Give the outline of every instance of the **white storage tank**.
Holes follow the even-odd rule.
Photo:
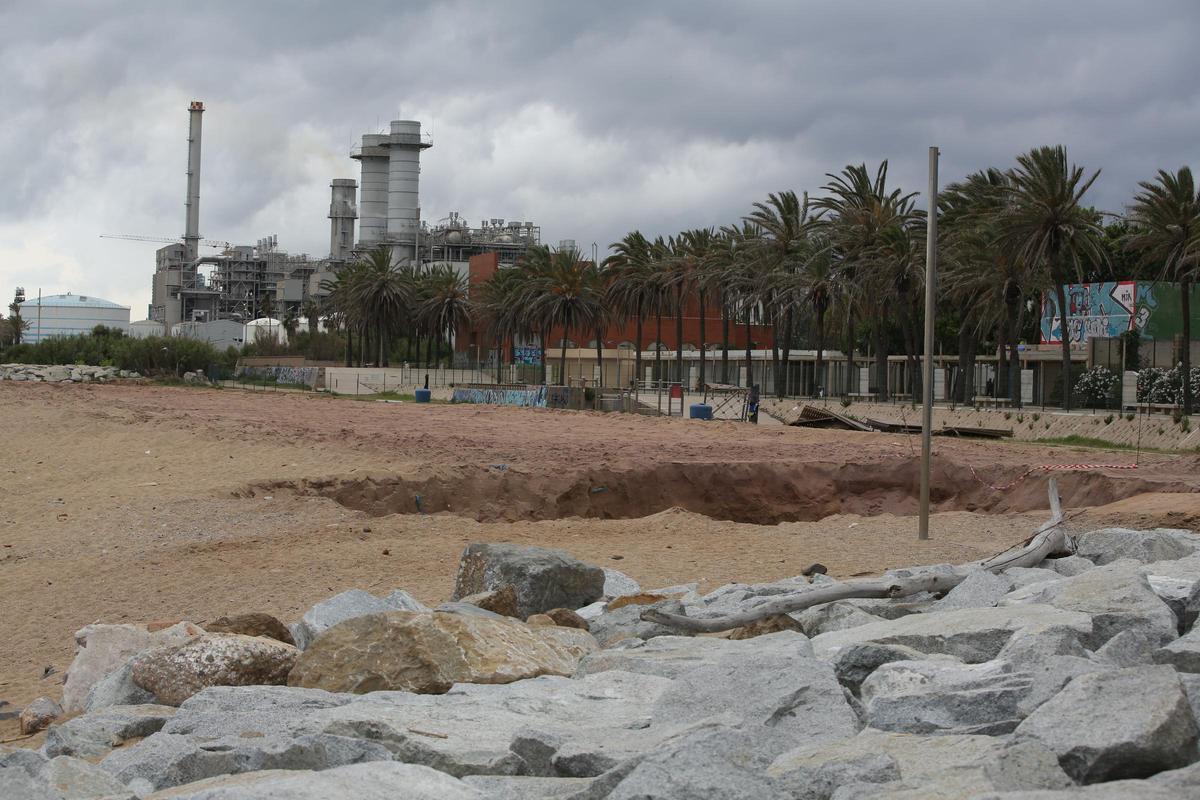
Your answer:
[[[145,338],[161,336],[165,336],[165,327],[162,322],[146,319],[148,320],[141,320],[130,323],[129,328],[128,335],[134,338]]]
[[[67,294],[31,298],[20,304],[22,317],[28,324],[28,328],[22,335],[22,342],[33,343],[55,336],[66,336],[90,333],[98,324],[128,333],[130,325],[130,308],[113,302],[92,296]]]
[[[247,344],[263,341],[273,340],[280,343],[287,343],[287,333],[280,320],[271,318],[259,318],[246,323],[243,340]]]

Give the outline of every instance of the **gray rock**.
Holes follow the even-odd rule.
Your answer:
[[[632,578],[617,570],[607,568],[603,568],[604,575],[603,596],[609,598],[614,598],[627,595],[633,595],[641,592],[640,584]]]
[[[669,613],[680,614],[684,613],[684,606],[678,600],[667,600],[649,605],[634,604],[623,606],[613,611],[607,611],[589,621],[589,631],[602,647],[630,638],[646,640],[661,636],[678,636],[679,632],[672,628],[652,622],[644,621],[640,618],[642,611],[652,608]]]
[[[1015,731],[1019,738],[1036,740],[1055,752],[1064,770],[1079,782],[1092,783],[1125,778],[1139,778],[1192,763],[1196,758],[1199,733],[1186,696],[1175,671],[1166,665],[1108,671],[1084,675],[1071,681],[1062,691],[1034,711]]]
[[[540,613],[556,608],[578,608],[600,599],[604,594],[605,574],[600,568],[583,563],[563,551],[506,544],[473,543],[467,546],[461,558],[452,601],[480,592],[511,586],[516,590],[519,616],[523,619],[534,613]]]
[[[1064,576],[1056,571],[1050,569],[1017,567],[1012,567],[1004,571],[1004,575],[1012,580],[1014,588],[1020,588],[1042,583],[1046,583],[1060,580]]]
[[[1096,566],[1095,562],[1078,554],[1064,557],[1044,560],[1039,566],[1044,569],[1051,569],[1063,576],[1070,577],[1080,574]]]
[[[344,706],[353,699],[352,695],[330,693],[321,690],[279,686],[255,686],[251,687],[216,687],[204,690],[185,701],[161,730],[166,733],[192,734],[214,738],[227,735],[255,738],[274,732],[288,731],[316,711]]]
[[[490,800],[567,800],[588,789],[593,783],[595,779],[575,778],[557,778],[517,776],[474,775],[463,777],[462,782],[484,794]]]
[[[927,654],[941,653],[954,656],[967,663],[978,663],[994,658],[1014,634],[1033,635],[1055,628],[1069,628],[1084,636],[1091,635],[1092,621],[1086,614],[1035,604],[1025,604],[1006,607],[955,610],[931,614],[916,614],[841,631],[822,634],[811,641],[817,657],[833,659],[841,649],[858,643],[897,644],[907,646]]]
[[[63,796],[49,787],[45,782],[20,769],[0,769],[0,798],[19,800],[63,800]]]
[[[693,800],[699,798],[720,798],[724,800],[770,800],[790,797],[761,773],[767,764],[763,757],[762,739],[749,731],[729,729],[714,725],[687,732],[664,743],[654,752],[641,759],[607,796],[608,800]]]
[[[967,608],[994,607],[1002,597],[1014,587],[1012,578],[992,573],[985,570],[974,570],[959,584],[950,590],[944,597],[933,604],[930,611],[943,611]]]
[[[805,634],[811,638],[827,632],[842,630],[878,622],[881,618],[868,613],[848,602],[834,602],[806,609],[793,616],[800,624]]]
[[[1122,630],[1138,629],[1158,637],[1162,645],[1176,638],[1178,624],[1174,613],[1151,589],[1142,568],[1137,562],[1125,560],[1098,567],[1076,576],[1052,582],[1035,584],[1013,591],[1001,601],[1001,607],[1017,607],[1026,603],[1043,604],[1067,611],[1082,612],[1091,618],[1093,630],[1085,643],[1098,648]]]
[[[592,620],[604,613],[607,605],[607,601],[601,600],[583,607],[576,609],[576,613],[582,618],[590,622]]]
[[[274,769],[207,779],[154,794],[154,800],[489,800],[489,796],[452,777],[423,766],[384,761],[337,767],[321,771]]]
[[[1196,618],[1196,600],[1200,595],[1200,577],[1171,577],[1147,573],[1147,579],[1151,589],[1174,613],[1178,622],[1178,629],[1182,634],[1190,630]]]
[[[1010,662],[1019,667],[1036,666],[1055,656],[1073,656],[1086,659],[1090,652],[1084,647],[1083,640],[1086,636],[1078,627],[1051,626],[1043,629],[1020,630],[1014,633],[997,656],[998,659]]]
[[[123,783],[158,789],[185,784],[211,777],[274,769],[321,770],[370,761],[392,760],[392,753],[380,744],[364,740],[324,734],[307,734],[296,736],[274,734],[258,737],[230,735],[216,738],[158,732],[131,747],[114,750],[99,765]]]
[[[1193,712],[1193,716],[1200,726],[1200,674],[1190,673],[1179,673],[1179,678]]]
[[[291,632],[298,648],[305,649],[319,634],[343,621],[365,615],[390,611],[424,611],[429,609],[402,590],[396,590],[384,597],[378,597],[360,589],[353,589],[341,593],[311,607],[297,624],[291,627]]]
[[[136,705],[156,702],[154,694],[136,685],[132,676],[132,658],[122,666],[111,672],[91,687],[84,703],[85,712],[90,712],[116,705]]]
[[[1001,737],[952,735],[930,736],[878,732],[869,728],[852,738],[790,751],[775,759],[767,773],[779,785],[793,791],[791,796],[805,800],[824,800],[830,796],[870,798],[925,791],[913,797],[963,797],[967,794],[952,794],[955,789],[1061,788],[1073,783],[1058,765],[1052,752],[1031,742],[1014,745]]]
[[[920,592],[898,600],[884,599],[864,599],[857,598],[840,601],[854,606],[867,613],[885,619],[896,619],[916,613],[920,613],[929,609],[938,600],[937,595],[929,592]]]
[[[46,763],[39,776],[66,800],[133,800],[134,794],[105,770],[89,762],[70,756],[59,756]]]
[[[782,632],[743,640],[734,640],[705,637],[662,636],[648,640],[626,639],[611,647],[590,653],[584,657],[574,677],[578,678],[603,672],[616,670],[674,678],[701,667],[711,666],[727,656],[737,657],[776,652],[799,658],[812,657],[812,648],[806,637],[796,632]]]
[[[899,645],[883,645],[869,642],[850,646],[838,651],[833,660],[835,674],[841,684],[855,695],[859,694],[862,682],[872,673],[881,666],[894,661],[919,660],[926,658],[925,654],[911,648]]]
[[[147,704],[131,706],[114,706],[73,718],[48,729],[42,751],[49,758],[66,755],[88,758],[104,756],[114,748],[131,739],[149,736],[160,730],[175,713],[175,708],[160,705]]]
[[[1155,659],[1155,651],[1159,648],[1161,639],[1157,633],[1144,631],[1140,629],[1128,629],[1119,633],[1095,651],[1095,658],[1105,663],[1122,668],[1154,663]]]
[[[657,724],[683,725],[701,723],[712,723],[753,732],[770,728],[771,735],[758,745],[769,757],[796,746],[855,735],[860,726],[836,679],[831,665],[816,659],[774,651],[751,653],[722,656],[714,665],[699,668],[678,677],[654,704],[651,715]]]
[[[1174,667],[1178,672],[1195,673],[1200,673],[1200,629],[1193,629],[1190,633],[1168,644],[1164,647],[1153,653],[1153,661],[1160,664],[1168,664]]]
[[[366,738],[388,747],[400,761],[427,765],[458,777],[473,774],[535,774],[538,768],[549,777],[594,777],[622,761],[645,752],[678,729],[652,725],[653,704],[673,682],[665,678],[621,672],[606,672],[577,679],[546,676],[502,685],[459,684],[445,695],[420,695],[397,692],[379,692],[355,697],[345,705],[313,712],[290,724],[293,731],[317,731],[346,736]],[[511,746],[520,737],[524,753],[538,762],[530,766]]]
[[[480,607],[470,603],[453,601],[441,603],[434,609],[440,612],[470,615],[490,618],[495,619],[505,619],[503,615]]]
[[[0,770],[11,768],[16,769],[23,769],[33,776],[37,775],[47,760],[45,756],[38,752],[24,748],[18,748],[0,744]]]
[[[1200,547],[1200,537],[1188,531],[1175,529],[1156,529],[1143,531],[1121,528],[1105,528],[1083,534],[1077,540],[1077,554],[1093,561],[1098,565],[1103,565],[1122,559],[1133,559],[1143,563],[1178,559],[1194,554]]]

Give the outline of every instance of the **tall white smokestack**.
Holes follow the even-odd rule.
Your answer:
[[[199,249],[200,235],[198,231],[201,152],[202,118],[204,106],[202,101],[192,101],[189,108],[188,162],[187,173],[186,226],[183,238],[185,246],[185,257],[188,262],[195,262],[199,257]]]

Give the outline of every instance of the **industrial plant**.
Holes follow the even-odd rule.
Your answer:
[[[417,120],[393,120],[385,133],[367,133],[348,155],[359,164],[359,179],[337,178],[331,179],[329,251],[326,256],[294,255],[282,250],[274,234],[247,245],[204,239],[200,233],[200,187],[204,103],[195,100],[189,107],[185,233],[157,251],[148,318],[161,332],[203,339],[222,345],[239,342],[230,323],[248,324],[259,318],[283,317],[324,294],[322,284],[333,277],[339,266],[376,247],[389,247],[394,263],[421,266],[445,264],[467,277],[470,257],[494,252],[500,264],[514,264],[530,246],[540,244],[541,228],[532,222],[489,218],[473,225],[454,211],[432,224],[422,219],[419,189],[420,153],[434,145]],[[115,238],[155,240],[151,237],[120,236]],[[201,254],[201,248],[214,248],[215,254]]]

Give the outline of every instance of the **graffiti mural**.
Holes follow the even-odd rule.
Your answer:
[[[537,387],[519,388],[498,387],[492,388],[455,388],[453,393],[452,402],[462,403],[487,404],[530,407],[546,407],[546,386],[538,386]]]
[[[241,367],[236,370],[235,377],[258,378],[256,379],[273,378],[279,384],[305,385],[310,388],[315,388],[319,375],[320,367],[266,366],[261,367]]]
[[[534,346],[519,346],[514,348],[513,353],[514,362],[518,364],[533,365],[540,365],[542,362],[542,348]]]
[[[1084,343],[1091,337],[1116,337],[1130,330],[1137,330],[1142,338],[1170,338],[1182,331],[1180,312],[1180,288],[1176,285],[1165,283],[1124,281],[1097,283],[1073,284],[1065,286],[1069,313],[1067,325],[1070,343]],[[1046,292],[1043,297],[1040,330],[1041,344],[1056,344],[1061,342],[1061,322],[1056,294]],[[1200,290],[1193,286],[1192,298],[1193,330],[1196,326],[1197,302],[1200,298]]]
[[[1084,343],[1091,337],[1117,337],[1131,328],[1134,317],[1137,289],[1135,281],[1073,284],[1065,286],[1068,308],[1067,326],[1070,343]],[[1041,340],[1043,344],[1060,343],[1062,339],[1062,322],[1056,294],[1046,293],[1043,299],[1041,321]]]

